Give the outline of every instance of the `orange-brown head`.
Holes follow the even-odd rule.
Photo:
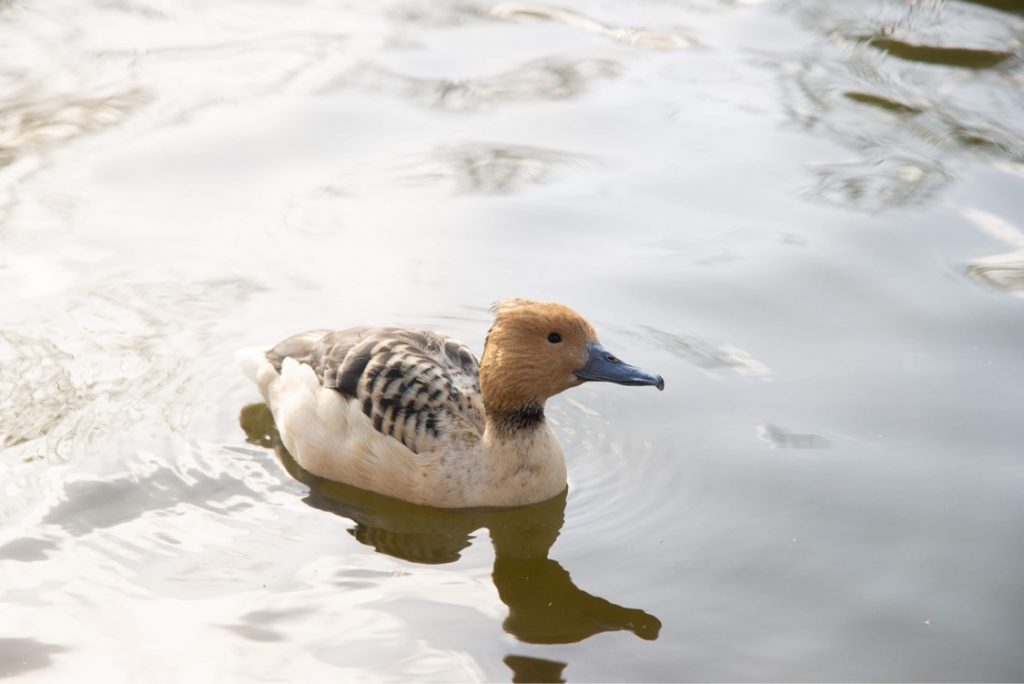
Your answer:
[[[488,416],[505,416],[530,408],[540,411],[549,397],[589,380],[616,382],[620,384],[664,386],[662,378],[624,363],[601,347],[595,330],[581,315],[561,304],[520,299],[501,300],[493,307],[496,317],[488,336],[480,366],[480,386]]]

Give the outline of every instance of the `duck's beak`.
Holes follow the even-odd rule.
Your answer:
[[[655,386],[660,390],[664,390],[664,379],[659,375],[654,375],[624,362],[595,342],[588,342],[589,359],[582,369],[575,372],[576,376],[584,381],[606,381],[624,385],[639,386]]]

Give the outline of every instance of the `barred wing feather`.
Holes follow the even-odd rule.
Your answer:
[[[284,358],[289,357],[312,367],[323,387],[336,390],[348,400],[357,402],[376,430],[397,440],[415,453],[438,451],[445,447],[478,442],[484,430],[484,411],[479,388],[479,361],[463,343],[429,331],[413,331],[394,328],[354,328],[341,331],[317,330],[289,337],[267,353],[267,358],[280,373]]]

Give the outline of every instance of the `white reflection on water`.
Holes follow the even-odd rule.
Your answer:
[[[448,606],[497,617],[471,586],[450,573],[436,573],[424,568],[408,573],[383,556],[339,554],[323,544],[325,530],[303,524],[297,487],[281,480],[278,469],[267,469],[266,457],[251,450],[230,451],[210,446],[181,452],[173,473],[156,457],[124,464],[133,468],[130,476],[67,482],[58,501],[34,527],[35,547],[4,545],[3,584],[7,601],[23,595],[20,609],[5,612],[4,625],[18,625],[21,634],[49,634],[79,658],[56,663],[49,676],[72,678],[87,665],[91,676],[133,680],[146,677],[155,659],[162,663],[161,677],[172,682],[225,676],[286,677],[315,672],[323,662],[332,662],[344,676],[364,675],[385,664],[399,677],[479,678],[474,664],[423,644],[407,629],[420,629],[388,610],[389,602],[425,597]],[[347,581],[349,577],[373,578],[359,586]],[[290,549],[289,557],[273,556],[274,549]],[[344,651],[328,646],[343,636]],[[388,599],[381,604],[381,589],[386,585]]]
[[[595,20],[585,15],[561,8],[539,4],[519,3],[502,3],[480,10],[488,15],[500,19],[530,19],[560,22],[575,28],[607,37],[632,46],[659,49],[684,49],[692,46],[693,42],[685,37],[672,33],[654,31],[647,29],[612,27]]]

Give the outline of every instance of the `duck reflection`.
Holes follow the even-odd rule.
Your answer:
[[[510,610],[503,629],[523,642],[542,644],[573,643],[606,631],[629,630],[642,639],[656,640],[661,626],[660,620],[642,610],[623,607],[583,591],[574,584],[569,573],[548,554],[563,525],[567,493],[544,502],[526,507],[489,509],[440,509],[420,506],[316,477],[298,466],[281,442],[268,407],[263,403],[245,406],[239,420],[249,442],[274,449],[289,473],[311,489],[305,501],[311,506],[356,521],[350,532],[359,541],[384,554],[416,563],[439,564],[454,562],[470,544],[474,533],[483,527],[489,531],[495,554],[492,577],[500,598]]]
[[[562,683],[567,682],[562,673],[568,663],[525,656],[509,655],[503,661],[513,672],[512,684],[549,683]]]

